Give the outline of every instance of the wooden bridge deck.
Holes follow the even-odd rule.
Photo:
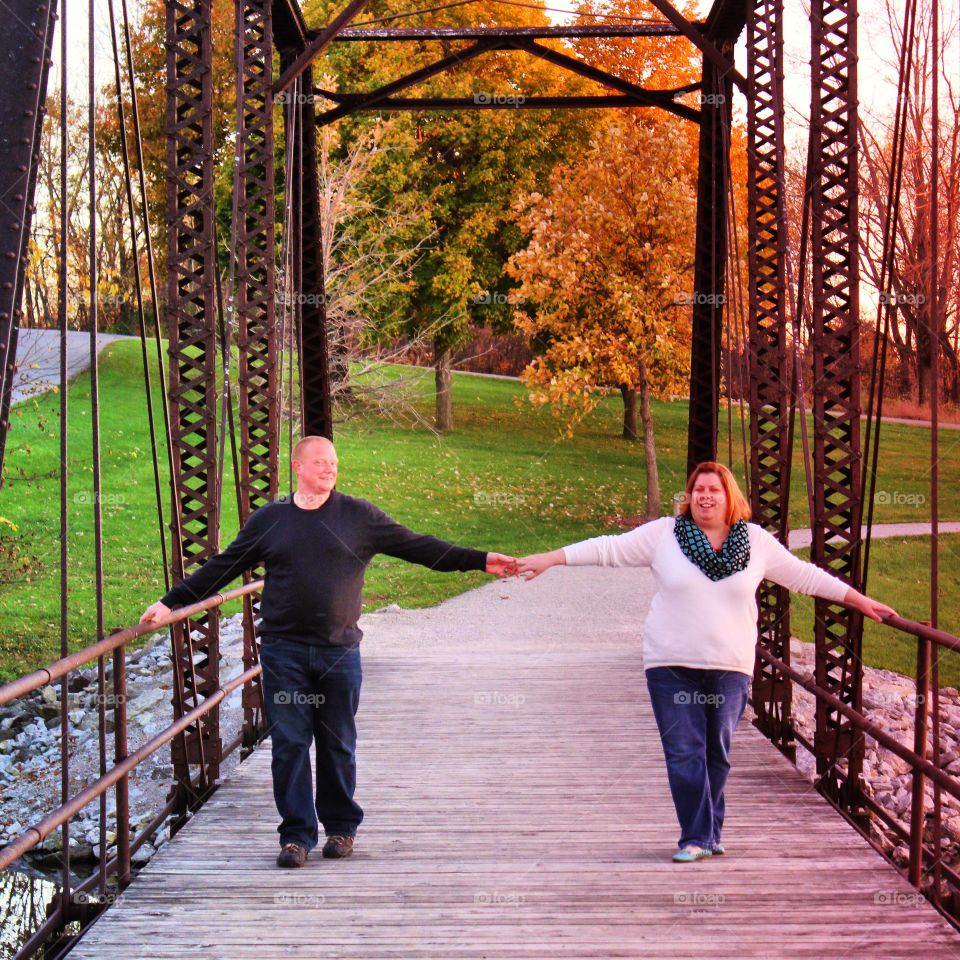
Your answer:
[[[638,632],[651,589],[646,573],[559,569],[530,585],[493,583],[432,610],[368,616],[360,726],[358,798],[367,810],[353,859],[329,862],[313,856],[300,872],[276,869],[276,815],[270,787],[269,746],[257,751],[149,865],[71,952],[71,960],[151,958],[360,958],[787,957],[931,958],[960,956],[960,936],[837,815],[755,729],[745,722],[738,731],[728,795],[727,856],[689,865],[671,863],[677,832],[658,738],[644,687]]]

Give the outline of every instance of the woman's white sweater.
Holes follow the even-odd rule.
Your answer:
[[[815,565],[796,558],[776,538],[756,524],[748,523],[750,559],[746,569],[714,582],[683,554],[674,534],[674,517],[662,517],[623,534],[597,537],[563,547],[567,565],[647,566],[652,569],[657,587],[643,631],[644,667],[677,666],[734,671],[752,675],[758,634],[756,592],[761,581],[766,578],[796,592],[842,602],[849,585]]]

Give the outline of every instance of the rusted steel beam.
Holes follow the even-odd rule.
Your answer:
[[[278,337],[276,315],[274,131],[272,85],[273,48],[272,31],[272,0],[235,0],[236,55],[239,79],[235,306],[239,359],[238,363],[240,483],[239,498],[241,524],[258,507],[277,498],[279,475],[279,444]],[[253,747],[263,726],[262,692],[259,675],[243,692],[245,746]],[[245,600],[243,661],[246,669],[259,663],[259,651],[254,622],[259,606],[259,595],[252,595]],[[244,572],[244,582],[262,577],[262,569]]]
[[[415,109],[497,109],[503,107],[534,109],[538,108],[612,106],[601,97],[579,98],[540,98],[515,95],[500,103],[495,97],[453,98],[392,98],[393,94],[491,51],[510,49],[521,50],[576,74],[587,78],[627,96],[629,100],[619,100],[617,104],[659,107],[688,120],[699,122],[700,112],[674,99],[679,90],[649,90],[615,76],[580,60],[536,43],[534,39],[522,35],[501,37],[491,34],[467,48],[397,79],[373,91],[362,93],[333,93],[329,98],[339,105],[319,115],[318,124],[325,125],[359,110],[384,109],[398,110]]]
[[[299,76],[304,78],[303,87],[309,89],[311,84],[306,80],[307,72],[315,59],[324,51],[339,32],[366,7],[370,0],[350,0],[346,7],[335,17],[333,21],[310,40],[302,50],[298,51],[281,66],[281,76],[273,86],[274,97],[290,87]]]
[[[310,38],[310,33],[304,19],[299,0],[272,0],[271,7],[271,14],[274,46],[278,48],[282,47],[302,51]]]
[[[350,105],[349,112],[367,110],[372,111],[469,110],[552,109],[617,108],[651,106],[649,100],[627,95],[609,95],[569,97],[526,97],[518,95],[503,96],[489,95],[485,98],[389,98],[369,104]],[[683,118],[697,121],[700,111],[683,109]],[[318,126],[327,124],[326,114],[321,114],[317,119]],[[338,95],[338,99],[349,101],[345,95]],[[317,96],[322,97],[323,93],[318,91]],[[680,113],[676,108],[671,113]]]
[[[670,93],[649,90],[615,76],[604,70],[590,65],[579,59],[541,45],[530,39],[517,38],[510,41],[509,46],[525,52],[621,93],[635,97],[646,105],[659,107],[686,119],[699,121],[701,115],[694,109],[682,104],[676,103]]]
[[[786,544],[790,469],[790,381],[786,337],[787,321],[786,235],[783,214],[784,197],[783,14],[782,0],[756,0],[747,19],[747,75],[751,93],[747,105],[750,439],[751,504],[753,520]],[[793,684],[770,663],[758,657],[754,676],[752,700],[757,726],[793,761],[796,750],[790,715]],[[783,663],[790,663],[789,591],[765,580],[758,591],[759,645]]]
[[[655,37],[680,35],[678,28],[670,23],[631,25],[567,25],[563,26],[491,27],[471,26],[390,28],[386,27],[356,27],[344,29],[334,37],[334,42],[343,42],[461,40],[474,40],[492,37],[558,38],[562,39],[636,37],[651,36]],[[693,23],[694,27],[703,28],[703,24]]]
[[[0,472],[3,465],[15,368],[27,252],[31,226],[38,168],[41,127],[44,115],[51,50],[57,7],[55,0],[11,0],[3,5],[8,26],[0,40],[0,90],[5,91],[0,103],[0,273]]]
[[[736,40],[740,35],[745,25],[749,7],[753,0],[714,0],[703,25],[704,34],[714,40]],[[701,24],[693,24],[699,27]]]
[[[722,325],[725,301],[725,272],[726,268],[730,129],[732,82],[705,56],[702,68],[701,104],[694,269],[689,419],[687,461],[687,476],[699,462],[716,459],[717,443]],[[726,41],[723,48],[728,54],[732,45]]]
[[[505,42],[496,40],[482,40],[463,50],[443,58],[436,62],[425,66],[367,93],[348,95],[341,94],[337,99],[346,102],[320,115],[316,121],[321,125],[326,125],[349,114],[355,110],[372,108],[393,94],[444,72],[452,67],[459,66],[481,55],[494,50],[504,49]],[[305,105],[313,107],[313,98],[307,96]],[[304,89],[312,90],[312,84],[307,84]]]
[[[180,520],[181,542],[173,544],[173,573],[177,582],[219,551],[219,516],[216,429],[217,389],[216,257],[214,239],[211,0],[166,0],[166,100],[168,260],[167,313],[170,359],[170,413],[174,467],[175,504]],[[185,627],[172,630],[174,674],[178,681],[174,694],[175,718],[192,709],[219,686],[219,617],[203,615]],[[183,788],[191,782],[189,764],[200,762],[206,783],[219,776],[220,739],[218,710],[212,710],[173,744],[172,757],[176,779]]]
[[[277,405],[277,345],[276,317],[274,138],[272,97],[270,91],[272,55],[270,0],[237,0],[237,42],[242,91],[239,120],[236,275],[234,307],[239,349],[239,408],[241,475],[240,508],[243,523],[255,508],[276,498],[278,487],[278,446],[279,412]]]
[[[686,19],[668,0],[649,0],[653,5],[686,37],[703,53],[704,63],[709,62],[727,84],[734,83],[745,92],[748,86],[745,79],[735,68],[733,62],[733,46],[731,42],[736,36],[711,36]]]
[[[314,96],[284,96],[285,143],[292,154],[290,196],[293,227],[290,238],[293,249],[292,285],[294,316],[297,327],[301,391],[302,435],[333,436],[330,363],[327,331],[326,302],[319,192]],[[302,75],[303,90],[313,91],[312,69],[307,66]],[[281,50],[281,67],[296,53]]]
[[[810,129],[811,239],[813,307],[814,518],[811,559],[853,586],[860,586],[861,474],[860,426],[857,141],[857,0],[815,0],[811,9],[811,124]],[[862,699],[862,618],[845,607],[817,599],[815,606],[816,681],[844,703],[859,711]],[[864,748],[862,735],[843,714],[819,699],[816,714],[815,748],[820,787],[854,817],[864,816],[861,783]]]

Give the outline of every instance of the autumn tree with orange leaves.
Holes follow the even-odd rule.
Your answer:
[[[642,417],[647,479],[647,517],[659,516],[660,499],[650,398],[685,393],[689,371],[692,272],[694,246],[697,126],[658,109],[607,110],[598,118],[590,147],[575,163],[557,166],[545,191],[525,193],[516,204],[519,225],[529,237],[528,245],[510,259],[506,272],[519,283],[515,325],[541,352],[523,374],[533,403],[550,405],[568,435],[609,389],[619,389],[624,404],[623,437],[630,440],[638,438],[637,403]],[[593,38],[575,41],[577,55],[613,74],[650,89],[681,89],[699,79],[699,60],[683,37],[646,37],[625,39]],[[649,19],[652,10],[631,0],[580,5],[578,21],[593,23],[597,14],[629,20]],[[697,106],[697,92],[679,93],[676,100]]]
[[[544,349],[523,374],[533,402],[550,404],[570,435],[578,422],[600,401],[604,388],[619,388],[624,402],[624,438],[637,437],[636,402],[639,394],[647,465],[647,515],[659,516],[659,490],[650,397],[683,392],[689,367],[690,313],[683,303],[693,259],[695,196],[684,138],[674,119],[653,124],[628,113],[607,124],[598,134],[582,164],[556,167],[546,193],[529,193],[519,201],[520,225],[531,236],[527,247],[512,257],[506,271],[519,282],[516,327]]]

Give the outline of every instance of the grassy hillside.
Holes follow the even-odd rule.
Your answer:
[[[457,374],[454,378],[455,432],[441,438],[410,418],[359,414],[337,427],[342,491],[374,500],[404,524],[463,544],[520,555],[617,529],[616,518],[637,515],[644,507],[643,446],[620,439],[620,402],[615,396],[605,400],[572,441],[559,439],[558,425],[549,412],[525,403],[523,387],[514,381]],[[0,505],[2,568],[0,575],[0,676],[7,678],[55,657],[58,651],[59,561],[58,397],[52,394],[15,407]],[[100,372],[106,614],[107,631],[131,624],[164,587],[139,347],[135,342],[119,342],[104,351]],[[93,528],[89,376],[81,376],[70,386],[70,566],[71,644],[75,649],[94,639]],[[877,521],[928,520],[926,451],[930,432],[906,426],[886,426]],[[487,580],[483,574],[437,574],[399,561],[377,558],[367,577],[366,609],[394,602],[409,607],[429,605]],[[928,609],[923,585],[910,578],[925,566],[922,543],[875,545],[873,588],[908,616],[923,617]],[[687,405],[676,402],[654,404],[660,474],[666,513],[671,495],[683,487],[686,450]],[[960,518],[960,431],[941,433],[941,517]],[[956,586],[958,539],[944,537],[941,567],[945,590],[941,621],[947,629],[960,630],[948,585]],[[433,378],[425,371],[392,369],[383,376],[413,378],[414,408],[429,417]],[[791,523],[795,528],[807,525],[803,470],[798,456],[792,482]],[[238,529],[234,500],[226,496],[221,541],[225,545]],[[871,660],[885,661],[884,643],[870,643]],[[735,421],[734,456],[738,463],[739,426]],[[280,490],[290,483],[284,470]]]

